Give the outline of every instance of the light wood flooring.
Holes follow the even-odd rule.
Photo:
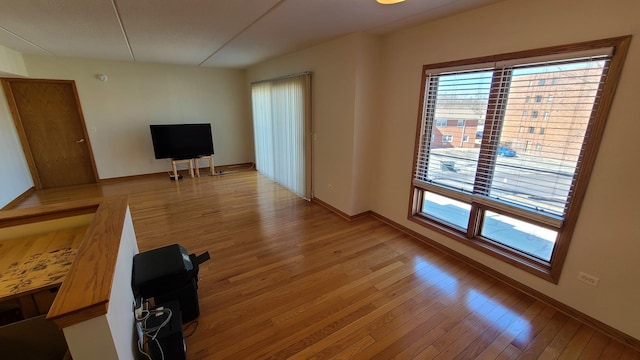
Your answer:
[[[186,340],[188,359],[524,359],[640,359],[639,353],[584,324],[434,249],[371,217],[348,222],[319,205],[302,200],[254,171],[241,171],[220,176],[170,181],[166,175],[152,176],[37,192],[26,198],[18,207],[22,207],[87,197],[127,193],[140,251],[175,243],[181,244],[191,253],[210,252],[212,260],[202,265],[199,280],[200,315],[197,330]]]

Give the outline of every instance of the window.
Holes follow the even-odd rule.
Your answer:
[[[537,103],[541,103],[542,101],[542,97],[541,95],[537,95],[535,98],[535,102]]]
[[[553,100],[553,95],[548,95],[547,100],[548,103],[551,103]]]
[[[453,141],[453,135],[443,135],[442,138],[442,143],[449,143]]]
[[[424,66],[418,135],[416,142],[409,219],[553,282],[558,280],[586,189],[606,120],[608,107],[612,99],[630,37],[617,38]],[[434,130],[435,119],[441,114],[458,110],[468,113],[470,108],[477,109],[478,130],[485,135],[476,142],[476,148],[461,151],[447,144],[438,146],[427,141]],[[536,128],[524,124],[521,107],[526,96],[533,96],[531,84],[543,85],[546,79],[561,78],[562,82],[547,89],[556,99],[554,118],[549,121],[550,135],[532,142],[527,140]],[[537,110],[530,117],[538,118]]]
[[[440,119],[436,120],[436,126],[439,127],[446,127],[447,125],[447,120],[443,120]]]
[[[465,120],[458,120],[457,123],[457,127],[464,127],[465,125]]]
[[[522,112],[522,118],[525,119],[526,119],[528,113],[526,110]]]
[[[539,114],[539,112],[534,110],[533,112],[532,110],[532,114],[531,118],[533,119],[537,119]]]
[[[544,120],[548,120],[549,118],[550,113],[548,112],[544,112],[543,119]]]
[[[464,143],[469,142],[469,135],[463,135],[463,141]]]
[[[525,99],[525,103],[529,103],[530,99],[530,96],[526,96]]]

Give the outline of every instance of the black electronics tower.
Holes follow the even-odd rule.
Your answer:
[[[149,299],[153,298],[155,305],[176,300],[178,302],[183,324],[199,317],[199,307],[197,289],[199,265],[210,258],[208,252],[199,256],[189,255],[183,247],[178,244],[174,244],[135,255],[133,261],[132,287],[137,298]]]
[[[174,301],[156,306],[153,310],[157,310],[161,308],[171,310],[171,317],[167,323],[158,330],[154,337],[147,335],[144,341],[146,344],[148,352],[152,359],[182,360],[186,360],[186,347],[183,335],[182,324],[178,302]],[[170,312],[160,310],[163,314],[151,314],[145,322],[145,328],[152,329],[161,326],[168,317]]]

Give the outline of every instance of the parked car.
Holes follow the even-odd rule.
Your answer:
[[[516,151],[509,147],[505,146],[499,146],[497,152],[498,155],[500,156],[511,157],[515,157],[516,155]]]

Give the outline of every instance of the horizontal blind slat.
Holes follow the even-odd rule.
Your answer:
[[[457,191],[462,193],[455,198],[466,197],[473,188],[482,199],[479,203],[511,204],[514,209],[526,209],[532,214],[564,216],[572,193],[575,174],[581,164],[583,143],[588,140],[588,128],[594,109],[599,100],[598,92],[608,65],[603,57],[593,58],[586,57],[576,61],[550,61],[539,63],[540,59],[510,64],[501,79],[493,79],[491,70],[444,69],[440,74],[432,70],[427,77],[426,92],[421,136],[414,177],[419,184],[429,184],[428,189],[442,187],[447,194]],[[500,86],[503,103],[489,101],[489,90],[493,80],[493,86]],[[493,128],[485,128],[487,110],[492,114]],[[479,147],[482,143],[486,150],[484,159],[479,159]]]

